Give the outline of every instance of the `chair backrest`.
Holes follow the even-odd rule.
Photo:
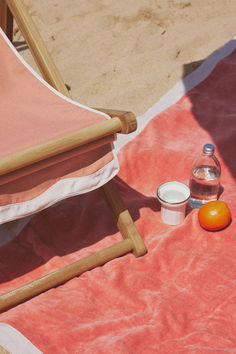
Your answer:
[[[118,163],[111,145],[115,133],[121,130],[121,121],[117,118],[111,119],[103,113],[84,106],[60,94],[27,66],[0,29],[0,74],[1,80],[0,111],[0,201],[1,223],[29,214],[68,196],[83,193],[100,186],[114,176],[118,171]],[[59,187],[60,183],[67,184],[67,192],[58,189],[55,184]],[[107,171],[105,180],[100,174],[100,183],[98,176],[103,168]],[[77,179],[77,188],[68,185],[73,178]],[[52,187],[57,189],[49,196],[49,191]],[[43,201],[41,195],[44,194]]]

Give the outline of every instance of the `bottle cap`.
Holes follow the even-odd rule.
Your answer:
[[[203,152],[204,154],[208,154],[210,155],[214,154],[215,149],[213,144],[208,143],[204,145],[203,148]]]

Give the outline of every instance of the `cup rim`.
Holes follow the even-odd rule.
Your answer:
[[[157,192],[157,197],[160,202],[161,203],[168,206],[169,205],[173,206],[176,205],[176,206],[178,205],[185,204],[190,198],[191,193],[190,189],[188,185],[182,182],[177,181],[173,180],[175,181],[170,181],[163,183],[158,187]],[[172,184],[172,183],[176,183],[180,185],[184,186],[185,189],[189,191],[188,192],[187,197],[179,202],[168,202],[165,200],[161,198],[160,193],[160,189],[164,187],[165,185]]]

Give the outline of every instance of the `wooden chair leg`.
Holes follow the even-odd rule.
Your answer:
[[[13,16],[7,5],[6,1],[4,0],[0,0],[0,26],[6,34],[11,41],[12,41],[13,37]]]
[[[124,239],[128,238],[132,240],[133,244],[133,254],[137,257],[144,255],[147,251],[143,241],[131,217],[129,212],[125,206],[123,201],[117,188],[113,180],[111,180],[102,187],[105,197],[109,205],[113,212],[117,226],[122,235]]]

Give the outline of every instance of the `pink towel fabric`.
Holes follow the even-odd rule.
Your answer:
[[[83,106],[59,94],[43,81],[21,58],[0,29],[0,76],[1,80],[0,97],[0,159],[13,154],[74,132],[92,125],[110,119],[104,114]],[[0,177],[0,224],[31,214],[67,197],[87,192],[99,187],[116,175],[119,169],[117,158],[110,143],[114,140],[114,136],[101,139],[98,143],[91,143],[56,156]]]
[[[154,117],[138,136],[119,151],[119,159],[121,167],[116,182],[148,249],[148,254],[136,259],[131,253],[75,278],[63,285],[42,294],[1,314],[0,321],[7,323],[21,332],[40,350],[45,353],[192,353],[236,353],[236,290],[235,286],[236,270],[235,258],[236,252],[235,232],[236,226],[236,165],[235,161],[236,147],[236,50],[217,65],[208,78],[184,95],[178,102]],[[5,292],[80,258],[111,244],[121,237],[115,228],[109,211],[98,190],[63,201],[35,215],[18,237],[0,248],[0,292]],[[184,222],[179,227],[162,224],[159,205],[156,198],[156,188],[162,183],[169,180],[177,180],[188,183],[192,163],[206,142],[213,142],[222,167],[222,185],[224,189],[220,199],[227,203],[232,213],[232,222],[226,229],[216,232],[208,232],[200,227],[197,217],[197,210],[189,210]]]

